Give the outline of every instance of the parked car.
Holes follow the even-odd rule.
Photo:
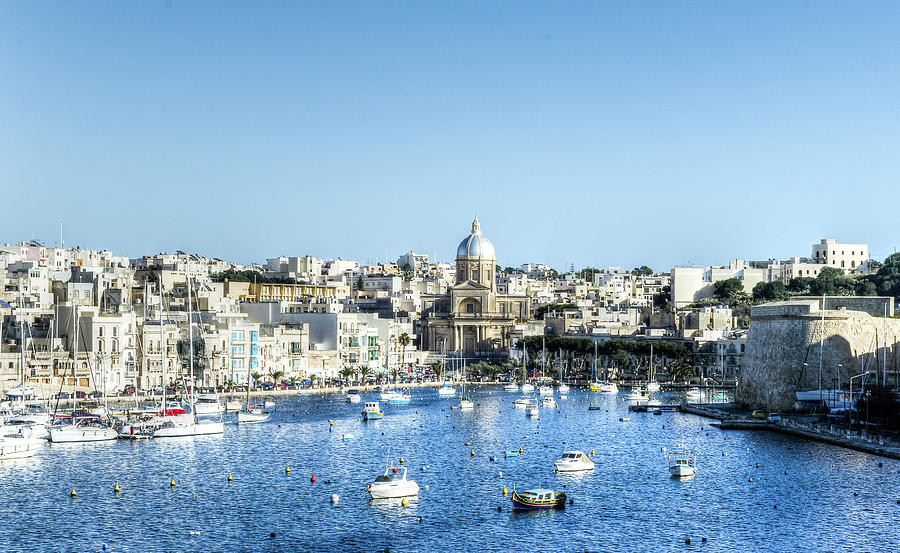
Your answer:
[[[70,394],[67,392],[60,392],[55,395],[56,400],[57,399],[70,399]]]
[[[88,395],[89,398],[95,399],[99,399],[103,398],[104,395],[102,391],[95,390]]]
[[[161,395],[163,394],[163,388],[161,385],[157,385],[152,387],[151,392],[152,394]]]
[[[774,412],[773,413],[769,413],[766,418],[767,423],[780,423],[782,420],[780,413]]]
[[[122,394],[127,395],[133,395],[136,391],[134,386],[132,385],[127,385],[123,387]]]
[[[75,394],[76,394],[76,398],[85,398],[87,397],[85,392],[81,391],[76,391]]]
[[[751,415],[751,417],[755,419],[759,419],[763,420],[766,419],[766,415],[765,411],[761,410],[754,410]]]

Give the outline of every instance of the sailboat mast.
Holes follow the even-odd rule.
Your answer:
[[[196,386],[194,380],[194,358],[193,351],[194,347],[193,338],[192,309],[192,300],[190,274],[190,265],[189,263],[186,277],[188,301],[188,319],[189,341],[189,348],[190,384],[191,394],[190,392],[191,411],[196,420],[195,404],[196,398]]]
[[[163,308],[163,287],[160,273],[158,280],[159,288],[159,311],[158,315],[159,327],[159,338],[160,358],[162,378],[162,417],[166,416],[167,412],[166,393],[167,386],[166,379],[166,364],[164,348]]]
[[[74,328],[73,363],[73,382],[72,405],[72,424],[75,425],[75,415],[77,400],[76,401],[77,391],[77,372],[78,350],[78,314],[77,305],[73,305],[73,324]]]

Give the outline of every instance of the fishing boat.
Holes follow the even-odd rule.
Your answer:
[[[564,492],[556,493],[553,490],[538,488],[520,491],[514,488],[511,497],[514,511],[548,509],[564,509],[567,497]]]
[[[685,477],[694,476],[696,472],[696,458],[694,453],[686,450],[678,450],[669,454],[669,471],[672,477]]]
[[[383,418],[383,413],[380,408],[379,402],[375,401],[370,402],[366,402],[365,407],[361,414],[364,421],[379,420]]]
[[[582,451],[565,451],[561,457],[554,462],[555,472],[575,472],[593,470],[595,466],[594,462]]]
[[[373,499],[380,499],[399,498],[417,496],[419,492],[419,486],[415,481],[407,479],[407,467],[403,466],[396,466],[391,463],[387,467],[383,475],[377,477],[374,482],[368,485],[367,491]]]
[[[347,402],[352,404],[361,402],[361,395],[358,389],[349,389],[346,393]]]

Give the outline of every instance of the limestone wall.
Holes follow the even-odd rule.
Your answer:
[[[772,410],[790,410],[796,400],[795,392],[819,389],[820,348],[823,326],[819,302],[806,300],[768,304],[751,309],[751,321],[743,368],[736,393],[737,402],[749,408]],[[900,334],[900,321],[872,316],[864,312],[838,309],[825,311],[824,326],[824,343],[822,359],[822,387],[828,389],[834,386],[847,389],[849,377],[867,369],[882,368],[882,349],[886,326],[888,348],[887,357],[888,371],[893,373],[898,361],[894,353]],[[878,342],[877,361],[872,354],[876,349],[876,334]]]

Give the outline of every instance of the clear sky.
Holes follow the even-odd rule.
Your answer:
[[[0,243],[36,238],[55,246],[63,219],[66,246],[105,248],[130,256],[180,250],[247,263],[285,254],[377,261],[413,250],[450,261],[477,214],[503,266],[540,261],[558,268],[647,264],[658,271],[685,264],[723,264],[734,258],[760,259],[810,255],[810,246],[825,237],[870,244],[871,256],[882,259],[898,244],[895,206],[900,156],[900,2],[482,2],[255,1],[59,2],[10,0],[0,3]]]

